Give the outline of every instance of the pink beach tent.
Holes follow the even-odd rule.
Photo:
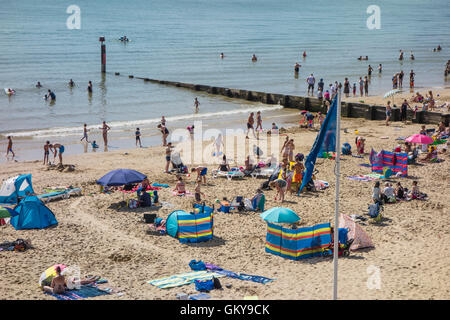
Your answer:
[[[374,247],[373,243],[367,233],[363,230],[361,226],[359,225],[352,219],[348,215],[340,214],[339,221],[339,228],[348,228],[348,239],[354,239],[354,240],[350,247],[351,251],[364,248],[372,248]]]
[[[405,139],[405,142],[411,143],[424,144],[430,144],[434,142],[434,140],[430,137],[425,135],[415,134]]]

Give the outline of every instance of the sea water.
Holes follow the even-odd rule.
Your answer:
[[[189,125],[200,119],[210,128],[244,127],[249,111],[262,111],[265,128],[270,128],[272,117],[281,123],[294,112],[277,106],[271,106],[154,84],[126,77],[130,75],[159,79],[306,96],[306,77],[313,72],[316,79],[323,78],[326,84],[348,78],[352,84],[366,74],[369,63],[374,69],[368,94],[382,94],[390,89],[392,74],[403,70],[407,76],[412,68],[416,73],[416,87],[432,86],[441,87],[448,85],[443,76],[445,63],[450,57],[450,13],[447,0],[348,1],[242,0],[200,0],[132,1],[110,0],[86,1],[23,0],[7,2],[0,11],[0,88],[13,88],[17,93],[9,97],[2,91],[0,95],[0,138],[5,142],[5,136],[12,134],[19,160],[38,159],[45,140],[64,143],[68,154],[82,151],[81,139],[83,123],[88,123],[91,139],[102,145],[99,127],[104,120],[112,127],[110,142],[113,148],[134,147],[134,130],[140,126],[145,146],[161,142],[156,126],[162,115],[168,118],[169,130]],[[72,4],[80,9],[80,29],[68,29],[67,20],[71,14],[65,11]],[[380,10],[380,29],[369,29],[367,7],[377,5]],[[100,36],[105,36],[107,73],[100,73]],[[56,103],[51,103],[42,98],[50,88],[56,95]],[[201,101],[199,113],[195,115],[193,101],[196,96]],[[302,65],[298,77],[293,74],[295,61]],[[405,52],[405,61],[397,60],[400,48]],[[88,81],[93,81],[93,95],[87,93]],[[124,34],[132,41],[126,43],[117,40]],[[369,61],[358,61],[356,57],[368,55]],[[441,52],[431,52],[439,44],[444,48]],[[380,62],[384,67],[380,76],[376,69]],[[76,87],[68,88],[68,79],[73,79]],[[251,63],[251,54],[256,54],[258,61]],[[38,80],[44,86],[39,89],[34,86]],[[410,50],[417,60],[409,60]],[[223,60],[219,56],[222,51],[226,55]],[[304,50],[308,57],[301,57]]]

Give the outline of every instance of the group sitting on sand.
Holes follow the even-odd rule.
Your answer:
[[[61,294],[65,292],[71,288],[82,285],[86,285],[94,283],[100,279],[100,277],[96,276],[88,278],[83,280],[77,279],[73,279],[67,280],[64,275],[61,274],[61,267],[57,265],[56,270],[56,276],[52,280],[50,286],[43,286],[44,292],[55,294]]]

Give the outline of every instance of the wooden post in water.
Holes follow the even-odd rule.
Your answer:
[[[105,37],[103,36],[99,38],[99,40],[101,43],[101,71],[102,73],[106,73],[106,47],[104,43],[105,39]]]

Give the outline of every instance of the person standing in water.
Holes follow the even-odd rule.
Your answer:
[[[70,88],[71,86],[71,88],[75,86],[75,84],[71,78],[68,84]]]
[[[414,88],[414,78],[415,74],[413,70],[411,70],[410,75],[410,88]]]
[[[40,82],[38,81],[36,85],[36,88],[41,88],[42,86]]]
[[[399,88],[402,88],[403,86],[403,81],[404,73],[402,69],[398,76],[399,84]]]
[[[83,141],[84,138],[86,142],[89,143],[88,138],[88,132],[89,130],[87,129],[87,125],[85,122],[83,129],[83,136],[80,141]]]
[[[360,93],[360,97],[364,96],[363,95],[364,89],[364,81],[361,76],[359,80]]]
[[[195,112],[198,112],[200,103],[199,102],[197,98],[196,96],[194,100]]]
[[[14,159],[15,155],[15,154],[12,148],[13,144],[11,135],[6,138],[8,139],[8,142],[6,155],[7,158],[10,152],[11,152]]]
[[[102,134],[104,142],[105,149],[107,148],[108,144],[108,132],[111,128],[107,125],[105,121],[103,121],[103,124],[101,128],[98,128],[102,130]]]
[[[259,110],[257,113],[256,119],[257,125],[255,129],[257,132],[259,128],[260,131],[262,131],[262,118],[261,113]]]
[[[344,85],[344,89],[343,91],[346,97],[349,97],[350,91],[350,84],[348,78],[345,78]]]
[[[378,69],[379,74],[383,73],[382,72],[382,64],[379,64]]]
[[[370,77],[372,73],[373,69],[370,64],[368,67],[368,76]]]
[[[136,140],[136,147],[139,141],[139,145],[141,149],[142,147],[141,140],[141,136],[140,129],[138,128],[136,128],[135,136]]]
[[[91,81],[88,82],[88,88],[87,86],[88,93],[92,94],[93,90],[93,86]]]
[[[310,92],[311,89],[311,95],[314,95],[314,89],[315,79],[312,73],[306,80],[306,81],[308,84],[308,95]]]
[[[294,70],[295,74],[298,74],[299,73],[299,69],[301,66],[297,61],[294,66]]]
[[[254,137],[256,138],[256,137],[253,125],[254,125],[254,114],[255,113],[251,112],[248,119],[247,126],[247,130],[246,139],[249,139],[248,134],[251,129],[253,132]]]
[[[256,62],[257,60],[257,58],[255,54],[253,54],[252,59],[251,57],[252,62]]]

